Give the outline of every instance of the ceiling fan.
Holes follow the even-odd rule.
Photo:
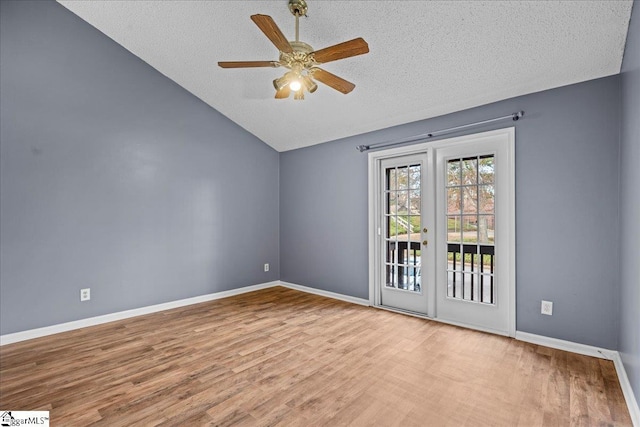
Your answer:
[[[303,100],[305,90],[312,94],[318,87],[314,80],[321,82],[345,94],[349,93],[355,88],[354,84],[318,67],[317,65],[362,54],[369,53],[368,43],[364,39],[358,38],[315,51],[310,45],[299,40],[299,18],[306,15],[308,8],[305,0],[289,0],[289,9],[295,17],[295,41],[288,41],[284,35],[270,16],[257,14],[250,16],[252,20],[277,48],[280,52],[279,61],[243,61],[217,62],[221,68],[283,67],[289,70],[281,77],[274,80],[273,84],[276,90],[275,99],[287,99],[292,91],[296,100]]]

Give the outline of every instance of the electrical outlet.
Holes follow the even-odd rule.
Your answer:
[[[80,290],[80,301],[86,301],[90,300],[90,288],[85,288]]]
[[[541,314],[547,315],[551,316],[553,312],[553,302],[541,300]]]
[[[270,267],[269,264],[270,263],[265,263],[264,266],[264,272],[268,272]]]

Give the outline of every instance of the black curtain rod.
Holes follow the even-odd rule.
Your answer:
[[[422,141],[442,134],[449,133],[470,127],[478,126],[504,120],[508,119],[512,119],[513,121],[517,121],[524,116],[524,111],[519,111],[509,115],[472,123],[449,128],[418,135],[398,140],[391,141],[372,144],[370,145],[360,145],[356,146],[356,149],[363,152],[373,149],[387,147],[414,142]]]

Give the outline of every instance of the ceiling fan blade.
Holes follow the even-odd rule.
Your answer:
[[[354,84],[320,68],[315,67],[311,69],[313,78],[343,93],[343,94],[347,94],[355,88],[355,84]]]
[[[267,15],[256,14],[251,16],[251,18],[254,22],[261,30],[281,52],[292,53],[293,50],[287,39],[281,31],[273,19]]]
[[[277,99],[284,99],[289,97],[290,93],[290,89],[289,85],[286,85],[276,92],[275,97]]]
[[[223,68],[241,68],[262,67],[278,67],[280,63],[273,61],[228,61],[226,62],[218,62],[218,65]]]
[[[367,42],[361,38],[357,38],[352,40],[341,43],[313,52],[316,62],[321,63],[325,63],[337,60],[368,53],[369,49]]]

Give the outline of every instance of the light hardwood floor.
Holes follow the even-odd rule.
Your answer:
[[[53,426],[98,425],[113,426],[150,425],[227,425],[338,426],[342,425],[421,426],[443,426],[632,425],[612,362],[560,351],[510,339],[277,287],[232,297],[4,346],[0,348],[0,410],[49,410]]]

